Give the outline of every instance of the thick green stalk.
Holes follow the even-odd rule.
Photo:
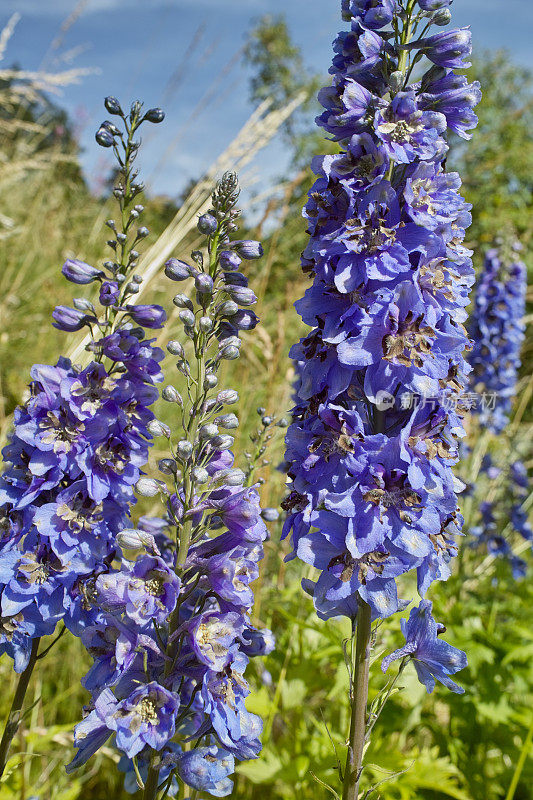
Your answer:
[[[36,638],[32,642],[30,658],[28,665],[20,675],[10,711],[5,724],[2,738],[0,742],[0,777],[3,775],[12,741],[16,734],[22,717],[22,709],[26,693],[37,658],[40,639]]]
[[[156,800],[159,780],[159,768],[155,767],[151,762],[149,769],[147,779],[144,786],[143,796],[143,800]]]
[[[362,767],[367,721],[367,710],[371,640],[371,607],[366,603],[361,601],[357,617],[356,644],[352,670],[351,693],[351,718],[348,751],[344,775],[342,800],[358,800],[359,792],[359,783]]]

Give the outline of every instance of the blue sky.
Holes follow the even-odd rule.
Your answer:
[[[141,169],[151,191],[176,196],[188,180],[199,175],[228,144],[253,110],[248,100],[248,74],[236,56],[254,19],[264,14],[285,12],[294,40],[301,46],[306,63],[326,73],[331,57],[331,42],[340,25],[339,0],[86,0],[82,14],[62,37],[60,47],[50,55],[49,48],[65,19],[77,6],[76,0],[4,0],[0,5],[0,27],[14,11],[21,13],[21,19],[7,49],[3,66],[16,62],[26,69],[39,68],[48,52],[48,66],[56,68],[70,66],[98,68],[99,72],[84,78],[81,84],[67,87],[59,100],[76,122],[82,144],[84,168],[94,186],[105,176],[106,164],[102,150],[95,145],[93,135],[98,124],[106,115],[101,102],[105,94],[114,94],[122,100],[143,99],[148,106],[164,105],[168,119],[146,139]],[[471,25],[476,46],[483,49],[507,48],[517,62],[533,68],[533,0],[454,0],[454,24]],[[281,173],[285,151],[278,141],[266,150],[257,168],[264,177]],[[196,33],[198,47],[186,58],[188,47]],[[195,108],[207,97],[203,110],[191,119]],[[66,65],[65,57],[75,59]]]

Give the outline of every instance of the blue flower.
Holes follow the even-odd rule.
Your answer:
[[[464,693],[464,689],[455,683],[450,677],[467,666],[466,654],[437,637],[445,631],[445,627],[435,622],[431,613],[433,604],[425,599],[416,607],[412,609],[408,620],[401,619],[402,632],[406,640],[406,644],[382,660],[382,670],[385,672],[393,661],[406,657],[412,659],[420,682],[424,685],[430,694],[435,687],[435,680],[439,681],[452,691],[459,694]]]
[[[122,611],[142,629],[148,623],[154,621],[162,624],[175,607],[180,587],[179,579],[161,558],[147,555],[143,555],[126,569],[99,576],[96,582],[97,602],[104,608],[111,611]]]
[[[77,259],[67,259],[62,268],[62,274],[70,281],[77,284],[88,284],[95,280],[104,276],[104,272],[93,267]]]
[[[476,120],[472,110],[480,98],[479,86],[454,73],[471,49],[469,31],[453,31],[398,45],[397,26],[387,27],[395,15],[400,28],[405,21],[397,4],[375,0],[346,0],[341,7],[351,29],[340,33],[335,42],[331,85],[318,94],[325,111],[316,120],[339,145],[339,153],[312,160],[316,179],[304,211],[310,237],[302,257],[302,268],[314,281],[296,307],[304,322],[313,328],[289,352],[299,369],[292,423],[287,432],[285,463],[290,484],[283,535],[291,537],[294,555],[319,570],[317,579],[303,582],[322,618],[338,615],[356,616],[361,599],[371,606],[373,618],[387,617],[404,607],[396,586],[401,575],[416,569],[419,594],[424,596],[433,580],[446,580],[462,523],[456,496],[462,485],[453,478],[465,408],[461,396],[467,384],[469,368],[462,353],[470,344],[464,325],[474,274],[470,251],[462,244],[470,219],[470,207],[459,194],[460,176],[444,170],[449,129],[467,138]],[[410,81],[413,66],[423,55],[434,61],[417,82]]]
[[[116,745],[131,758],[147,746],[160,751],[173,737],[175,730],[175,720],[180,705],[174,695],[156,682],[151,682],[137,688],[126,698],[119,702],[110,702],[105,714],[105,722],[109,729],[116,732]],[[109,692],[105,689],[102,694]]]
[[[228,776],[234,772],[234,758],[232,754],[214,745],[207,747],[201,747],[182,753],[177,759],[177,771],[184,782],[193,789],[207,792],[215,797],[223,797],[229,795],[233,788],[233,783]]]

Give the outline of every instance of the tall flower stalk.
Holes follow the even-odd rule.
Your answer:
[[[476,394],[472,410],[479,418],[480,425],[496,434],[502,433],[508,423],[517,382],[521,350],[525,334],[524,320],[527,283],[526,267],[519,257],[521,246],[518,242],[508,243],[500,241],[497,246],[487,252],[477,286],[475,301],[468,331],[473,341],[473,348],[469,356],[469,362],[472,366],[471,387]]]
[[[447,579],[461,525],[452,466],[457,462],[457,440],[463,434],[461,398],[469,372],[462,354],[469,342],[463,325],[474,276],[469,252],[462,243],[470,220],[469,208],[459,193],[460,175],[445,171],[448,129],[468,140],[477,120],[472,109],[480,98],[479,87],[457,73],[472,50],[469,29],[431,32],[432,26],[446,26],[451,18],[448,0],[342,0],[343,18],[351,25],[334,42],[333,83],[318,95],[325,110],[316,121],[341,146],[339,154],[317,158],[312,164],[317,177],[305,209],[310,240],[302,258],[303,271],[313,277],[313,284],[295,307],[312,330],[290,352],[300,369],[296,405],[287,437],[286,458],[291,491],[283,504],[288,513],[284,531],[293,540],[293,555],[319,570],[318,580],[302,582],[321,618],[350,617],[354,634],[350,700],[352,710],[342,800],[355,800],[359,795],[363,755],[372,724],[366,709],[373,620],[385,619],[407,605],[397,596],[400,576],[416,569],[420,596],[424,597],[432,581]],[[431,603],[424,599],[404,626],[407,643],[399,653],[402,670],[411,658],[429,692],[438,679],[457,692],[462,690],[448,677],[467,663],[464,655],[436,637],[444,630],[431,616]]]
[[[118,118],[120,127],[107,120],[96,133],[97,143],[115,152],[119,168],[114,194],[119,204],[119,221],[109,220],[111,257],[98,268],[75,259],[68,259],[62,267],[63,276],[76,285],[100,283],[98,306],[84,298],[75,298],[73,307],[57,306],[53,313],[55,328],[70,333],[89,327],[92,362],[83,369],[62,357],[55,366],[33,365],[30,399],[15,411],[13,431],[3,453],[5,469],[0,479],[0,575],[1,611],[0,652],[9,654],[20,677],[0,745],[0,775],[4,770],[11,742],[21,719],[24,697],[35,664],[48,652],[50,645],[39,652],[40,637],[54,634],[59,623],[76,635],[102,617],[93,604],[96,579],[109,571],[118,551],[117,534],[128,525],[131,504],[135,502],[134,487],[148,458],[150,434],[148,426],[154,415],[149,407],[159,395],[154,385],[163,378],[159,365],[164,353],[145,338],[145,329],[161,328],[167,318],[161,306],[130,304],[142,279],[135,274],[139,244],[148,234],[147,228],[138,224],[144,208],[136,201],[142,189],[133,166],[139,145],[137,133],[144,121],[161,122],[165,114],[158,108],[143,112],[141,103],[135,103],[126,115],[115,98],[109,97],[104,101],[108,112]]]
[[[89,715],[76,727],[75,741],[79,749],[69,771],[84,763],[112,734],[124,757],[121,763],[129,790],[142,789],[145,800],[182,792],[184,787],[224,797],[231,792],[234,760],[256,758],[260,750],[261,720],[244,707],[249,690],[244,674],[249,658],[272,650],[271,631],[258,630],[249,621],[254,598],[250,583],[257,578],[266,530],[250,468],[246,473],[234,465],[232,432],[238,425],[238,417],[227,409],[239,400],[237,391],[219,386],[218,371],[225,361],[238,359],[241,347],[240,330],[252,330],[259,320],[249,308],[257,300],[240,268],[243,260],[259,258],[263,250],[258,242],[233,240],[237,218],[238,183],[235,174],[225,174],[213,194],[211,211],[199,218],[198,229],[206,238],[206,248],[192,252],[190,263],[170,258],[164,271],[171,280],[192,282],[194,291],[174,296],[184,334],[184,343],[172,339],[167,345],[185,382],[184,397],[172,384],[164,387],[162,397],[175,409],[173,428],[154,420],[149,429],[167,440],[167,456],[159,461],[160,479],[144,477],[136,485],[141,494],[165,499],[166,512],[162,519],[142,519],[138,527],[119,534],[125,555],[119,567],[97,579],[94,598],[105,619],[85,631],[82,638],[95,660],[83,683],[92,693]]]
[[[480,471],[478,490],[483,498],[477,508],[478,518],[475,525],[470,528],[471,539],[468,543],[472,547],[485,547],[489,555],[506,562],[510,568],[513,578],[519,580],[527,575],[527,562],[519,556],[517,551],[529,546],[533,543],[533,530],[529,522],[527,511],[522,507],[529,495],[530,481],[526,465],[520,460],[511,462],[501,469],[493,463],[492,457],[488,453],[483,460]]]

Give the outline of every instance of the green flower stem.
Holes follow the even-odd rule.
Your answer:
[[[0,777],[3,775],[5,768],[11,744],[17,732],[22,716],[22,709],[27,689],[37,660],[40,638],[37,638],[32,641],[32,645],[29,663],[24,671],[20,675],[10,711],[5,724],[0,746]]]
[[[342,800],[358,800],[359,792],[359,782],[361,774],[367,724],[367,710],[371,641],[371,607],[366,603],[361,601],[356,622],[356,644],[352,669],[351,692],[351,719],[347,758],[344,775]]]
[[[149,768],[147,779],[144,786],[143,800],[156,800],[157,796],[159,779],[159,767],[154,767],[153,758]]]
[[[533,739],[533,715],[532,717],[532,721],[518,760],[505,800],[513,800],[523,768],[529,753]]]

